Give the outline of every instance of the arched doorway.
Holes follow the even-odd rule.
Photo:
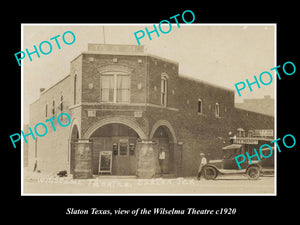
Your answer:
[[[79,131],[77,125],[75,124],[72,128],[70,140],[70,155],[69,153],[70,159],[70,173],[72,174],[74,173],[75,163],[75,157],[74,146],[74,142],[76,142],[79,138]]]
[[[112,156],[111,175],[136,175],[136,143],[139,136],[136,131],[129,126],[121,123],[110,123],[99,127],[92,132],[89,137],[93,144],[93,151],[92,162],[93,174],[99,174],[99,160],[101,152],[109,152]]]
[[[164,125],[160,125],[159,127],[157,123],[157,127],[156,124],[153,128],[156,130],[152,130],[151,134],[152,140],[156,142],[156,144],[154,147],[154,156],[157,160],[154,161],[156,161],[155,170],[156,174],[160,174],[161,173],[158,159],[159,155],[160,149],[163,149],[165,153],[165,158],[163,166],[163,173],[174,173],[174,139],[176,139],[173,134],[173,130],[171,126],[172,131],[170,130],[170,126]]]

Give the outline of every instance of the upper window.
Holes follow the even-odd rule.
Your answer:
[[[104,102],[114,102],[114,75],[105,75],[101,76],[101,100]]]
[[[126,74],[118,73],[108,73],[106,74],[102,74],[101,77],[101,101],[104,102],[111,102],[115,103],[119,102],[123,103],[130,102],[130,76]]]
[[[53,100],[52,105],[52,115],[55,115],[55,100]]]
[[[245,137],[245,130],[242,128],[238,128],[237,131],[237,136],[240,137]]]
[[[48,115],[48,104],[46,104],[45,107],[45,116],[47,119]]]
[[[118,75],[116,76],[117,82],[116,81],[117,85],[117,102],[129,102],[130,90],[130,77],[127,75]]]
[[[215,108],[215,115],[216,117],[220,117],[220,110],[219,103],[216,103]]]
[[[76,100],[77,95],[76,97],[77,92],[76,94],[77,84],[77,74],[75,74],[74,79],[74,105],[76,104],[77,98]]]
[[[198,113],[201,114],[202,114],[202,99],[198,99]]]
[[[61,94],[60,101],[60,109],[62,113],[63,110],[63,94]]]
[[[161,105],[166,106],[167,106],[167,96],[168,84],[168,80],[166,76],[162,76],[161,79]]]

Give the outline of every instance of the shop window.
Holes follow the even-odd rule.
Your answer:
[[[129,147],[129,151],[130,155],[135,155],[135,144],[134,143],[130,143]]]
[[[113,155],[118,155],[118,145],[119,144],[115,143],[113,145]]]
[[[127,155],[127,148],[128,150],[127,145],[128,147],[127,143],[120,143],[120,150],[119,155]]]

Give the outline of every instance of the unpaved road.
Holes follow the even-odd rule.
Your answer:
[[[133,195],[136,194],[172,194],[170,195],[179,194],[244,194],[274,194],[274,177],[261,177],[257,180],[249,180],[243,176],[232,176],[220,177],[215,180],[208,180],[202,179],[199,181],[194,178],[177,178],[169,179],[165,178],[145,179],[138,179],[134,177],[126,177],[122,178],[118,177],[101,177],[101,176],[94,179],[78,180],[74,180],[68,177],[64,178],[49,177],[47,178],[41,177],[33,179],[25,179],[23,186],[24,194],[105,194],[120,194],[118,195],[127,194]]]

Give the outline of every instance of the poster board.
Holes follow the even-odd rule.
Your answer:
[[[112,168],[112,152],[110,151],[100,151],[99,160],[99,169],[98,173],[107,173],[111,174]]]

